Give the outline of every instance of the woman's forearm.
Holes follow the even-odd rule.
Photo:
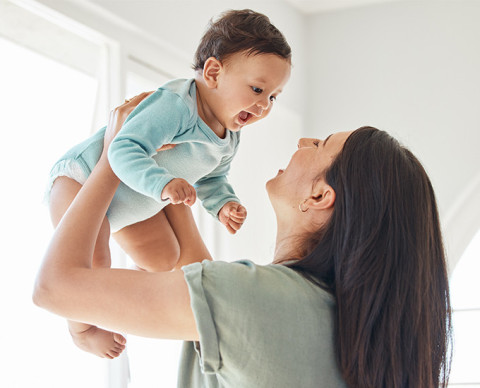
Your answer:
[[[57,226],[37,277],[33,297],[35,304],[68,319],[108,328],[116,331],[151,337],[193,340],[198,340],[198,334],[190,302],[188,287],[181,271],[154,273],[121,269],[98,268],[92,269],[91,264],[98,234],[110,203],[120,182],[110,167],[106,152],[110,143],[131,111],[150,93],[144,93],[133,98],[111,112],[108,127],[105,133],[105,149],[98,163]]]
[[[100,268],[92,269],[91,262],[98,232],[119,182],[106,160],[99,163],[82,188],[59,224],[48,249],[38,275],[33,297],[35,304],[52,312],[69,319],[141,336],[188,340],[199,340],[196,325],[190,305],[189,293],[182,271],[151,273],[133,270]]]
[[[104,154],[56,228],[50,244],[44,257],[42,265],[38,274],[34,292],[34,303],[41,305],[48,301],[44,300],[56,293],[63,293],[62,287],[75,270],[90,268],[96,241],[99,231],[109,205],[120,182],[111,169]]]

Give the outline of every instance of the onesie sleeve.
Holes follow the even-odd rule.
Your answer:
[[[157,164],[152,157],[162,145],[170,143],[182,128],[187,126],[191,116],[190,111],[185,103],[177,94],[165,89],[159,89],[150,96],[141,102],[128,117],[123,126],[109,147],[108,154],[109,161],[113,170],[120,180],[139,193],[149,196],[160,202],[161,198],[161,193],[166,184],[175,178],[169,171]]]
[[[206,176],[197,181],[194,186],[197,192],[197,196],[202,202],[203,207],[214,217],[218,219],[218,213],[220,210],[226,203],[231,201],[240,203],[240,199],[235,194],[233,188],[228,181],[227,177],[230,167],[231,162],[236,153],[238,146],[237,146],[233,154],[224,158],[216,169]]]

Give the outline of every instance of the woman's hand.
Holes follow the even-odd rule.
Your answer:
[[[106,131],[104,137],[104,149],[102,157],[106,157],[106,154],[109,146],[122,127],[125,121],[131,112],[137,107],[140,102],[155,92],[151,91],[149,92],[144,92],[126,101],[121,105],[111,111]],[[167,144],[156,150],[158,151],[162,151],[174,148],[177,145],[173,144]]]
[[[104,137],[104,154],[108,148],[108,147],[122,127],[125,121],[129,115],[137,106],[140,102],[153,93],[153,91],[142,93],[134,97],[129,100],[125,100],[125,102],[111,111],[106,131]]]

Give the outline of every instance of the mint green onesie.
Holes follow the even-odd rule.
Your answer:
[[[141,102],[129,116],[109,148],[108,157],[113,170],[122,182],[117,190],[107,213],[112,232],[117,231],[126,226],[152,217],[171,202],[161,200],[161,191],[173,178],[183,178],[193,185],[204,208],[215,217],[226,202],[232,201],[240,203],[227,179],[230,164],[238,148],[240,140],[240,133],[227,130],[224,139],[218,137],[199,116],[197,111],[196,86],[193,79],[177,79],[167,83]],[[52,168],[47,194],[56,178],[60,176],[67,176],[83,184],[98,161],[103,149],[104,127],[88,139],[69,150]],[[166,151],[156,152],[163,144],[177,144],[175,148]]]
[[[178,380],[178,388],[346,388],[335,361],[334,338],[334,298],[324,290],[308,281],[295,271],[282,265],[272,264],[264,266],[246,260],[230,263],[218,261],[205,261],[182,267],[188,285],[192,307],[200,338],[200,342],[184,342]]]

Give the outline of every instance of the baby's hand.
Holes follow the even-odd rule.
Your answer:
[[[191,206],[195,203],[196,199],[196,192],[193,186],[188,183],[187,181],[181,178],[173,178],[164,188],[161,195],[161,199],[164,200],[170,199],[172,204],[178,204],[183,203],[186,205]]]
[[[231,234],[235,234],[239,230],[243,224],[246,218],[247,214],[245,207],[238,203],[234,202],[227,202],[221,209],[218,214],[219,220],[221,223],[225,225],[227,229]]]

